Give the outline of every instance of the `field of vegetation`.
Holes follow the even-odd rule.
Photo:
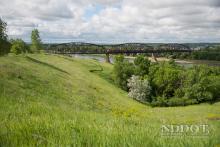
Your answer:
[[[12,55],[0,57],[0,146],[99,146],[170,146],[177,147],[186,146],[196,146],[201,147],[216,146],[220,144],[220,122],[220,103],[208,104],[205,103],[197,105],[181,107],[151,107],[140,103],[128,97],[127,93],[114,85],[111,78],[113,68],[112,64],[102,63],[92,60],[85,60],[55,55],[33,54],[25,55]],[[161,125],[168,125],[170,124],[196,124],[194,125],[208,124],[210,132],[207,136],[191,136],[186,134],[179,136],[161,136]],[[95,71],[100,69],[100,64],[104,71]]]

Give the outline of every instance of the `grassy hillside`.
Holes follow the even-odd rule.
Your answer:
[[[127,97],[127,93],[119,89],[111,82],[110,77],[112,65],[104,63],[100,65],[105,69],[101,72],[89,72],[92,70],[98,70],[100,67],[98,62],[90,60],[85,60],[53,55],[40,55],[14,56],[0,57],[0,146],[11,146],[22,145],[27,146],[34,145],[55,146],[53,145],[74,146],[176,146],[214,146],[220,144],[220,102],[212,105],[206,104],[183,107],[161,108],[153,108],[139,103]],[[168,137],[161,136],[161,124],[208,124],[210,128],[210,135],[201,137],[185,136]]]

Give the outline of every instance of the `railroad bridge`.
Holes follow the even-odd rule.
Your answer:
[[[89,51],[89,50],[84,51],[84,50],[77,51],[71,50],[71,48],[60,47],[56,48],[50,48],[46,51],[49,53],[60,54],[106,54],[106,62],[109,62],[110,64],[110,60],[109,55],[112,54],[138,54],[151,53],[153,58],[157,61],[155,55],[154,57],[154,53],[165,53],[182,52],[192,52],[192,49],[186,45],[174,43],[172,44],[162,44],[156,47],[151,46],[147,46],[147,48],[128,49],[120,48],[122,47],[106,48],[105,50],[104,46],[102,50],[93,50]]]

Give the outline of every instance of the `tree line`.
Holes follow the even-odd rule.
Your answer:
[[[194,51],[191,53],[165,53],[161,54],[161,56],[165,56],[166,57],[176,59],[184,59],[201,60],[211,60],[220,61],[220,46],[218,45],[214,45],[216,46],[207,47],[203,49]]]
[[[5,22],[0,18],[0,55],[4,55],[10,53],[16,54],[33,53],[38,53],[43,49],[42,46],[41,40],[38,29],[33,29],[31,33],[31,45],[26,44],[23,40],[19,38],[15,39],[8,39],[7,30],[7,23]]]
[[[220,67],[211,67],[203,65],[201,66],[194,66],[190,68],[185,68],[182,66],[178,65],[172,60],[165,62],[153,63],[142,55],[137,56],[134,61],[134,64],[126,60],[123,55],[115,56],[115,62],[113,72],[113,78],[115,83],[124,90],[128,92],[130,97],[143,103],[147,103],[153,106],[182,106],[201,103],[208,102],[212,103],[220,100]]]

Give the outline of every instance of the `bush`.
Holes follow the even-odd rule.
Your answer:
[[[163,97],[155,97],[151,103],[152,106],[156,106],[163,107],[168,106],[167,103],[167,99]]]
[[[188,99],[188,97],[185,101],[185,105],[187,105],[198,104],[199,102],[195,99]]]
[[[154,85],[154,90],[155,96],[160,96],[168,98],[169,97],[173,97],[176,89],[178,89],[180,85],[181,80],[180,77],[181,70],[175,65],[172,63],[164,63],[166,62],[155,65],[150,68],[150,76],[153,87]]]
[[[195,99],[189,99],[184,97],[180,98],[175,98],[175,97],[168,99],[167,99],[163,97],[157,97],[155,102],[154,100],[151,104],[153,106],[167,107],[169,106],[173,107],[171,106],[185,106],[194,104],[198,104],[198,101]]]
[[[167,101],[167,105],[170,106],[184,106],[185,104],[185,98],[171,98]]]
[[[147,79],[142,80],[139,76],[135,76],[133,75],[128,81],[129,92],[128,95],[133,98],[139,101],[144,102],[151,102],[151,87]]]
[[[220,76],[214,75],[210,76],[207,78],[211,81],[210,82],[207,88],[209,92],[211,92],[213,96],[212,102],[213,101],[214,102],[215,101],[219,101],[220,99]]]
[[[211,68],[207,66],[196,66],[184,73],[185,75],[184,86],[183,84],[184,97],[186,97],[190,99],[195,99],[197,102],[202,103],[200,102],[214,101],[217,99],[218,99],[220,92],[220,85],[219,83],[220,77],[218,72],[219,71],[214,68]]]
[[[4,40],[0,39],[0,56],[3,55],[8,54],[10,51],[11,44],[6,40]]]
[[[11,53],[17,54],[15,55],[23,53],[28,53],[29,52],[29,48],[28,47],[23,40],[19,39],[14,40],[10,41],[12,42],[11,51],[10,49]]]
[[[213,95],[209,90],[208,92],[207,85],[198,84],[194,84],[191,88],[187,88],[185,95],[188,98],[197,100],[199,102],[204,102],[213,100]]]

